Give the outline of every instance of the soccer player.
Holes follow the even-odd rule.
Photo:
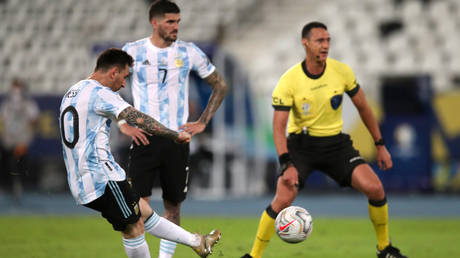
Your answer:
[[[302,28],[301,41],[306,53],[306,59],[296,64],[283,74],[272,94],[272,104],[275,110],[273,117],[273,134],[274,142],[279,158],[281,170],[277,183],[276,193],[273,200],[262,214],[254,243],[251,252],[242,257],[261,257],[264,250],[275,230],[274,224],[277,214],[292,203],[310,173],[314,170],[320,170],[336,181],[341,187],[353,187],[367,196],[369,215],[377,234],[377,257],[405,258],[398,249],[390,244],[388,229],[388,209],[386,196],[381,182],[373,170],[360,156],[358,151],[353,146],[349,135],[342,133],[342,106],[343,92],[348,95],[357,109],[363,122],[374,139],[377,151],[377,159],[380,169],[389,170],[392,166],[391,156],[386,148],[377,123],[367,103],[364,93],[349,66],[336,60],[329,58],[330,38],[326,25],[319,22],[310,22]],[[286,125],[289,136],[286,137]]]
[[[144,230],[155,236],[190,246],[200,257],[207,257],[211,252],[212,247],[220,239],[220,233],[217,229],[206,235],[192,234],[171,222],[162,218],[152,210],[148,203],[139,196],[132,188],[126,177],[125,171],[116,163],[110,151],[109,142],[109,133],[111,122],[115,119],[123,119],[148,133],[170,139],[175,142],[182,143],[189,142],[191,138],[190,133],[170,130],[154,119],[132,107],[120,97],[117,91],[126,84],[126,80],[133,62],[132,57],[120,49],[108,49],[100,54],[97,60],[96,68],[89,78],[81,81],[71,87],[63,97],[60,109],[60,129],[63,147],[63,154],[68,176],[68,181],[71,192],[77,203],[97,211],[112,224],[114,230],[121,231],[124,247],[128,257],[150,257],[149,249],[144,237]]]
[[[194,43],[177,40],[180,18],[180,10],[176,3],[166,0],[160,0],[152,3],[149,9],[149,20],[153,28],[153,34],[149,37],[125,44],[123,50],[127,51],[135,60],[129,82],[135,108],[151,116],[167,127],[172,130],[183,130],[193,135],[203,132],[225,96],[227,87],[225,82],[217,72],[215,67]],[[155,136],[148,136],[149,145],[132,145],[128,175],[133,182],[133,186],[140,194],[141,198],[148,202],[150,198],[155,179],[159,178],[165,210],[164,217],[180,226],[180,208],[188,190],[189,166],[189,144],[176,145],[171,139]],[[213,90],[206,107],[197,121],[187,123],[189,112],[189,74],[192,69],[211,86]],[[175,243],[161,239],[159,257],[163,258],[172,257],[176,247]]]

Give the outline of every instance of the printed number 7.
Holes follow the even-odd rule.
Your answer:
[[[167,69],[161,68],[159,68],[160,73],[162,70],[163,72],[163,76],[162,83],[164,83],[166,79],[167,73]]]

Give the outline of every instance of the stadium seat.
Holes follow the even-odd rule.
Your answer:
[[[225,26],[227,34],[223,36],[222,48],[236,57],[248,73],[267,74],[259,67],[252,67],[252,61],[268,55],[266,70],[279,75],[290,64],[298,61],[303,52],[299,45],[299,31],[308,20],[317,19],[326,22],[333,37],[331,54],[350,63],[354,69],[367,72],[372,74],[393,71],[412,73],[432,69],[439,66],[453,72],[459,67],[460,59],[457,49],[460,42],[455,37],[460,31],[460,3],[454,0],[434,1],[406,0],[402,1],[360,0],[334,0],[323,2],[311,0],[292,0],[288,3],[277,0],[264,0],[262,6],[257,0],[228,0],[224,1],[202,0],[193,1],[177,0],[182,10],[181,39],[195,41],[214,41],[219,35],[220,26]],[[23,64],[31,68],[31,74],[24,76],[38,79],[40,69],[32,68],[40,56],[52,55],[56,51],[67,54],[70,63],[89,64],[93,57],[84,49],[90,49],[95,42],[125,42],[149,35],[152,30],[146,19],[147,7],[144,0],[132,1],[127,6],[124,0],[77,1],[69,0],[44,0],[28,1],[10,0],[0,5],[0,14],[3,18],[0,26],[1,80],[19,70],[18,66]],[[379,34],[379,26],[382,22],[396,19],[402,22],[402,29],[395,34],[382,39]],[[25,53],[17,55],[30,61],[10,61],[11,56],[3,53],[17,51]],[[275,82],[266,82],[260,86],[261,79],[250,83],[255,88],[273,87]],[[80,76],[88,71],[88,67],[73,67]],[[31,89],[45,94],[49,86],[44,88]],[[69,55],[74,50],[83,56]],[[68,85],[63,85],[59,91],[63,92]],[[297,47],[294,53],[286,53],[293,48]],[[438,52],[447,53],[436,58]],[[47,84],[49,80],[44,77],[43,84]],[[52,65],[53,69],[59,69],[57,65]],[[375,91],[379,85],[372,85]],[[75,75],[64,74],[70,78]],[[426,35],[432,35],[433,41]],[[449,84],[436,79],[440,83]],[[447,55],[447,61],[442,59]],[[2,87],[0,93],[6,90]],[[63,51],[67,48],[72,51]]]

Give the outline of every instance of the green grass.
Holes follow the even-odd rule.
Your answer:
[[[110,225],[103,218],[92,216],[2,216],[0,220],[0,227],[3,231],[0,235],[0,258],[51,258],[55,257],[72,258],[109,258],[126,257],[122,245],[120,233],[113,231]],[[307,257],[333,258],[344,257],[364,258],[375,257],[375,236],[371,223],[366,218],[314,218],[314,230],[309,239],[299,244],[288,244],[281,241],[278,237],[274,236],[264,253],[264,258]],[[445,257],[460,257],[460,219],[394,219],[390,220],[390,231],[393,243],[412,258]],[[259,218],[191,217],[185,216],[182,221],[184,227],[190,231],[207,232],[214,227],[219,228],[224,236],[211,257],[239,257],[250,250]],[[147,239],[151,252],[152,257],[157,257],[159,240],[149,235]],[[178,246],[175,257],[196,257],[188,247]]]

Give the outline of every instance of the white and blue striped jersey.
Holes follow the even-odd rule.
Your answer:
[[[128,83],[131,89],[134,107],[139,110],[149,115],[170,129],[177,131],[178,127],[186,123],[189,115],[189,105],[188,101],[189,89],[189,79],[190,71],[194,69],[201,78],[206,78],[215,70],[215,66],[211,63],[203,51],[194,44],[190,42],[176,41],[170,46],[165,48],[159,48],[153,45],[148,37],[134,42],[128,43],[122,48],[132,56],[135,61]]]
[[[117,181],[125,180],[126,176],[125,172],[115,161],[111,153],[109,143],[109,132],[112,119],[118,117],[121,111],[131,106],[121,98],[119,94],[104,86],[94,80],[82,80],[71,87],[63,97],[60,108],[60,129],[63,148],[63,153],[67,174],[68,183],[73,196],[79,204],[86,204],[98,198],[104,193],[108,180]]]

